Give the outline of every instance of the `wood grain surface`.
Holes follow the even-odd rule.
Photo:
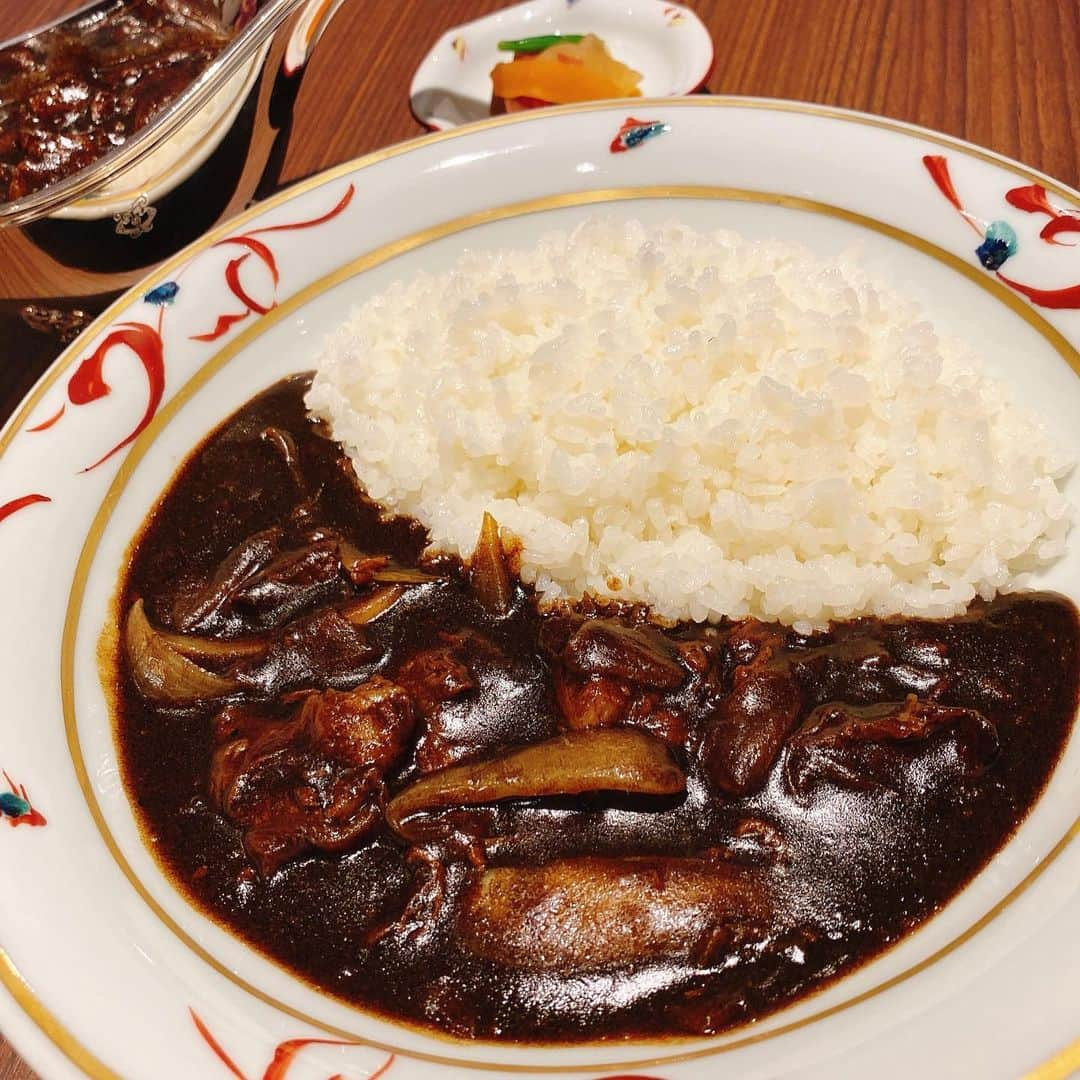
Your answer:
[[[788,98],[854,108],[932,127],[1012,156],[1073,186],[1080,184],[1080,9],[1074,0],[688,0],[713,32],[717,61],[708,87],[714,92]],[[495,0],[348,0],[317,48],[297,101],[296,119],[281,178],[286,183],[387,144],[421,134],[408,109],[407,91],[414,69],[433,40],[448,27],[504,6]],[[0,41],[80,4],[69,0],[24,0],[0,3]],[[31,1080],[35,1074],[0,1040],[0,1080]],[[0,398],[0,420],[10,415],[35,373],[27,371],[12,379]]]

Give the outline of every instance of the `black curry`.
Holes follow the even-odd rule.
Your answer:
[[[178,885],[208,913],[317,986],[361,1007],[459,1036],[529,1041],[713,1033],[770,1011],[873,956],[947,902],[1000,847],[1039,796],[1070,732],[1077,703],[1078,613],[1063,597],[1033,593],[1005,596],[948,621],[858,619],[809,635],[755,621],[659,628],[642,608],[582,604],[540,612],[488,517],[469,566],[447,556],[424,557],[425,531],[414,521],[384,518],[358,487],[344,454],[304,413],[305,377],[294,377],[263,392],[210,436],[180,471],[138,538],[117,602],[122,644],[115,672],[119,738],[129,790],[154,849]]]

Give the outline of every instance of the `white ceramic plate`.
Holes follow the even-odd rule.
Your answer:
[[[417,68],[410,89],[410,106],[415,117],[431,130],[444,130],[490,117],[492,91],[491,70],[497,63],[509,60],[512,55],[498,50],[498,42],[549,34],[596,34],[605,42],[612,56],[642,74],[641,92],[647,97],[688,95],[703,86],[712,70],[714,54],[710,33],[693,10],[666,0],[529,0],[447,31],[438,39]]]
[[[0,436],[0,574],[6,610],[0,625],[0,675],[8,703],[0,761],[16,792],[0,801],[10,827],[0,827],[0,1016],[5,1031],[44,1076],[309,1079],[335,1076],[436,1080],[528,1072],[689,1080],[704,1076],[830,1078],[941,1076],[1015,1077],[1035,1068],[1080,1036],[1080,734],[1074,734],[1043,798],[1006,848],[945,911],[869,966],[765,1020],[714,1040],[551,1049],[451,1042],[398,1027],[326,998],[254,952],[187,904],[144,847],[122,787],[94,652],[128,541],[177,465],[206,432],[254,393],[286,373],[307,368],[323,336],[355,302],[399,276],[446,265],[464,246],[527,244],[541,232],[592,213],[671,219],[801,240],[822,253],[859,244],[869,265],[920,299],[943,330],[967,338],[1022,402],[1040,411],[1053,434],[1080,456],[1080,257],[1067,245],[1080,196],[1013,163],[947,138],[891,122],[809,106],[742,99],[635,101],[631,112],[645,125],[627,128],[625,103],[542,111],[396,147],[314,178],[227,223],[175,258],[110,308],[53,366]],[[984,269],[974,253],[991,221],[997,234],[1014,230],[1016,250],[997,274]],[[1044,581],[1080,600],[1080,542]],[[1065,1076],[1065,1056],[1035,1075]]]

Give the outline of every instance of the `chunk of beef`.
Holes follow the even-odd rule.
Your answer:
[[[292,540],[299,546],[314,544],[331,543],[336,546],[342,570],[355,587],[360,588],[372,582],[377,574],[387,568],[391,561],[390,556],[382,553],[371,553],[363,551],[337,529],[323,525],[298,528]],[[317,502],[317,497],[302,502],[294,511],[294,518],[302,506],[305,512],[299,516],[304,520],[314,514],[313,504]]]
[[[947,732],[954,740],[963,778],[977,777],[994,759],[999,746],[995,725],[975,709],[953,708],[919,700],[912,694],[903,702],[862,707],[833,702],[815,709],[789,744],[784,766],[785,783],[796,797],[806,797],[814,785],[823,782],[861,791],[875,785],[897,786],[904,762],[901,755],[904,748],[919,749],[919,745]]]
[[[597,675],[584,680],[567,677],[564,672],[558,671],[555,676],[555,688],[556,698],[567,727],[573,730],[620,725],[627,719],[634,695],[629,687],[621,681]]]
[[[810,703],[821,704],[841,699],[860,704],[892,698],[903,698],[908,692],[924,697],[939,694],[946,677],[937,654],[916,658],[916,662],[907,662],[892,655],[884,642],[871,636],[860,636],[851,641],[845,638],[793,654],[790,658],[791,667]]]
[[[601,727],[625,726],[638,728],[662,740],[670,746],[685,746],[688,736],[688,727],[685,715],[679,707],[660,705],[661,695],[612,678],[597,676],[582,681],[561,670],[556,672],[554,680],[556,698],[567,729],[574,730]]]
[[[453,640],[443,645],[418,652],[403,663],[396,675],[397,680],[411,696],[420,715],[424,717],[431,717],[442,704],[474,689],[476,684],[469,668],[459,654],[460,642]]]
[[[673,645],[681,660],[690,670],[699,676],[707,676],[715,672],[718,667],[722,651],[722,639],[719,629],[710,626],[697,629],[695,635],[674,641]]]
[[[735,669],[732,691],[724,698],[711,721],[702,746],[702,759],[711,782],[719,791],[738,797],[753,793],[763,785],[787,738],[797,724],[802,703],[801,690],[787,667],[758,660]]]
[[[575,630],[570,620],[548,619],[547,644],[559,646],[553,667],[556,699],[566,727],[573,730],[624,725],[642,728],[672,745],[684,745],[687,735],[686,719],[678,708],[660,706],[662,693],[682,686],[687,674],[675,658],[677,652],[662,634],[650,627],[630,628],[615,620],[598,618],[581,622]]]
[[[621,679],[649,688],[661,690],[675,690],[685,681],[686,672],[676,659],[673,648],[661,632],[650,627],[627,627],[615,619],[597,618],[586,621],[573,633],[561,654],[563,663],[571,670],[583,676],[599,675]]]
[[[660,704],[659,695],[651,692],[640,692],[632,703],[625,722],[626,726],[637,728],[654,736],[672,747],[685,747],[689,737],[688,721],[685,712],[677,706]]]
[[[330,538],[300,548],[281,552],[264,567],[249,577],[234,590],[230,599],[237,608],[254,617],[260,627],[266,628],[282,626],[299,613],[343,594],[342,567],[338,543]]]
[[[481,726],[483,710],[474,710],[468,707],[465,697],[481,693],[481,676],[485,677],[489,692],[498,693],[502,684],[513,685],[513,666],[506,656],[485,637],[470,630],[443,634],[441,644],[414,654],[402,664],[394,677],[410,693],[418,713],[423,719],[423,730],[417,742],[414,759],[418,771],[425,773],[444,768],[488,748]]]
[[[950,702],[963,701],[981,710],[992,711],[1022,707],[1016,696],[1016,689],[1023,681],[1021,652],[1013,647],[1011,641],[1012,608],[1007,597],[996,601],[994,615],[984,618],[986,626],[994,628],[998,632],[983,637],[976,647],[970,615],[946,622],[927,620],[912,620],[884,626],[889,648],[897,658],[908,666],[937,675],[939,682],[934,688],[934,699]],[[903,688],[925,699],[929,695],[915,686]],[[903,692],[894,696],[902,699]]]
[[[400,759],[413,726],[411,705],[399,686],[376,675],[351,691],[342,692],[331,690],[309,696],[304,700],[299,719],[307,724],[309,736],[322,754],[346,766],[375,768],[382,774]]]
[[[385,774],[401,760],[414,725],[410,700],[401,687],[375,676],[351,691],[310,694],[292,717],[273,719],[245,707],[226,708],[215,720],[215,748],[210,771],[210,795],[215,805],[243,830],[245,848],[262,875],[270,875],[286,861],[309,849],[338,853],[354,847],[381,822]]]
[[[747,666],[756,661],[759,665],[768,660],[784,642],[784,630],[780,626],[762,623],[755,618],[748,618],[733,625],[728,635],[726,645],[734,666]]]
[[[283,693],[298,689],[350,686],[369,675],[380,650],[371,644],[362,627],[356,626],[333,608],[326,608],[292,622],[276,638],[263,656],[236,669],[234,673],[237,682],[265,698],[275,697]]]

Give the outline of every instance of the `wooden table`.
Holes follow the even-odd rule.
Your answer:
[[[1078,188],[1080,180],[1080,19],[1076,0],[688,0],[712,30],[717,62],[709,86],[712,92],[790,98],[864,110],[932,127],[1015,157]],[[410,76],[431,42],[449,26],[503,6],[498,0],[349,0],[316,50],[298,100],[294,132],[281,177],[286,183],[381,146],[420,134],[406,104]],[[81,4],[70,0],[26,0],[0,6],[0,40]],[[0,1080],[31,1080],[35,1074],[0,1039]],[[19,403],[14,389],[0,398],[0,419],[5,419]]]

